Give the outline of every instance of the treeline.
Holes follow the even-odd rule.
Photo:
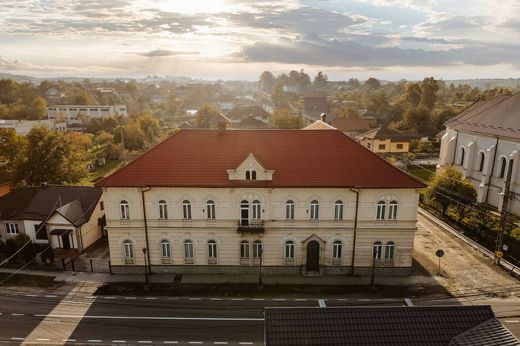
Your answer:
[[[11,80],[0,80],[0,119],[20,119],[35,120],[47,118],[47,104],[43,96],[44,91],[39,87],[37,87],[30,83],[18,83]]]

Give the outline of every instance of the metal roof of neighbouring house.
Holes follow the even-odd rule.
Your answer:
[[[498,322],[490,306],[440,306],[430,307],[417,306],[413,307],[347,307],[307,308],[265,308],[265,346],[299,346],[303,345],[324,346],[347,345],[486,345],[520,345],[519,341],[504,327]]]
[[[249,116],[238,122],[232,125],[233,128],[246,129],[263,129],[268,127],[267,123],[252,116]]]
[[[5,220],[35,220],[44,221],[53,211],[60,210],[68,220],[77,225],[82,223],[82,219],[89,220],[102,194],[102,189],[98,187],[77,186],[47,185],[45,186],[35,186],[21,187],[0,198],[0,219]],[[80,207],[82,216],[78,216]]]
[[[351,187],[368,188],[422,188],[424,185],[351,139],[339,131],[306,130],[269,130],[181,130],[133,161],[107,177],[96,183],[96,186],[115,187],[165,186],[186,187],[332,187],[345,188]],[[240,180],[229,180],[227,170],[237,168],[251,153],[266,169],[275,171],[271,181]]]
[[[502,137],[506,137],[520,140],[520,91],[510,96],[504,95],[499,95],[487,101],[477,101],[457,116],[447,121],[444,125],[457,131],[478,133]]]
[[[359,135],[355,138],[361,139],[365,138],[374,139],[384,140],[399,141],[409,141],[413,139],[419,137],[401,133],[391,129],[385,126],[384,126],[369,131]]]
[[[369,131],[372,127],[370,125],[373,120],[367,119],[355,119],[339,118],[335,118],[331,123],[332,126],[343,132],[357,132],[361,133]]]

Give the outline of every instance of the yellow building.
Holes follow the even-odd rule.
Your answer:
[[[365,147],[376,153],[396,153],[394,154],[408,153],[410,146],[410,136],[402,134],[385,126],[367,132],[356,137],[356,140]]]

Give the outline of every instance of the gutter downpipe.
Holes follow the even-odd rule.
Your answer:
[[[148,231],[146,213],[145,201],[145,197],[144,193],[151,190],[150,186],[147,188],[145,187],[141,189],[142,199],[142,203],[143,213],[144,223],[145,237],[146,243],[148,264],[146,268],[145,266],[145,271],[150,272],[151,272],[151,266],[150,255],[149,242]]]
[[[349,190],[354,193],[356,193],[356,199],[355,216],[354,220],[353,237],[353,245],[351,265],[352,265],[352,275],[354,275],[355,261],[356,242],[357,234],[358,215],[359,203],[359,189],[355,190],[354,191],[351,187]]]
[[[494,172],[495,163],[498,149],[499,138],[500,137],[496,136],[496,141],[494,155],[492,163],[491,171],[489,179],[487,184],[486,196],[485,201],[486,205],[488,203],[489,189],[491,184],[491,180],[493,176]]]

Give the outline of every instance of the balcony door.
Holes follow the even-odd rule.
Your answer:
[[[240,213],[240,225],[243,226],[249,226],[249,205],[248,201],[243,201],[241,202]]]

